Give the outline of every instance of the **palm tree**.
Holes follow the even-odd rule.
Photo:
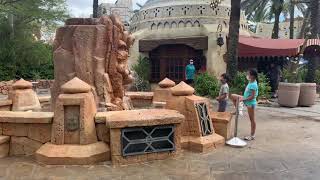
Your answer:
[[[309,6],[311,14],[310,23],[311,27],[310,30],[311,34],[310,38],[314,39],[318,39],[320,36],[320,17],[319,19],[320,13],[320,1],[318,0],[311,0]],[[308,65],[308,69],[306,81],[309,82],[315,82],[315,75],[317,67],[317,62],[316,64],[317,58],[315,55],[311,55],[309,61]]]
[[[241,4],[239,0],[231,0],[231,12],[229,26],[229,32],[228,47],[227,58],[228,56],[227,71],[228,73],[232,79],[236,77],[238,66],[238,46],[239,36],[240,20],[241,8],[240,4]]]
[[[253,16],[264,17],[264,19],[260,18],[261,21],[271,20],[274,19],[274,26],[272,36],[272,38],[276,39],[279,38],[279,30],[280,16],[282,15],[287,16],[290,10],[290,4],[291,0],[242,0],[241,6],[246,12],[246,13],[249,17]],[[304,11],[306,7],[302,4],[295,4],[295,8],[296,6],[300,11]]]
[[[98,5],[99,7],[98,2],[99,4],[98,0],[93,0],[93,18],[97,18],[98,16]]]

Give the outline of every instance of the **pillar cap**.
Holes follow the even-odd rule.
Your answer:
[[[194,88],[182,81],[183,82],[181,82],[177,85],[172,88],[171,89],[172,94],[175,96],[188,96],[193,95],[195,91]]]
[[[12,85],[13,89],[32,89],[32,83],[21,78],[21,79],[17,81]]]
[[[76,77],[61,86],[61,89],[63,93],[69,94],[86,93],[90,91],[91,90],[91,86],[85,82],[80,79]]]
[[[177,84],[175,82],[167,78],[164,79],[160,82],[157,84],[162,88],[166,88],[173,87]]]

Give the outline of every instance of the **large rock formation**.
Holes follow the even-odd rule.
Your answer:
[[[65,26],[58,29],[56,34],[56,38],[54,44],[54,53],[55,81],[52,90],[52,104],[54,107],[57,96],[61,93],[61,88],[59,87],[76,76],[90,85],[95,96],[97,104],[115,105],[112,110],[122,110],[126,107],[123,102],[124,92],[124,86],[134,81],[128,68],[128,51],[134,40],[127,31],[124,30],[124,27],[120,20],[115,16],[111,15],[112,16],[105,16],[98,19],[90,18],[76,18],[67,20]]]

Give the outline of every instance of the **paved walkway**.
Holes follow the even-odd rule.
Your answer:
[[[143,164],[118,167],[112,167],[110,162],[92,166],[45,166],[37,164],[31,157],[13,157],[0,159],[0,179],[6,180],[17,179],[30,179],[34,180],[41,179],[55,179],[80,180],[84,179],[93,180],[103,179],[110,180],[197,180],[320,180],[320,122],[316,120],[320,117],[320,106],[318,105],[312,108],[305,108],[292,109],[259,107],[257,114],[257,139],[246,147],[242,149],[237,149],[226,146],[210,153],[200,154],[185,152],[177,158],[161,161],[157,161]],[[240,118],[240,136],[248,135],[249,130],[249,123],[246,116]]]

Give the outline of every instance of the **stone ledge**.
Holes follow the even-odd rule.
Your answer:
[[[187,136],[183,136],[181,139],[181,144],[184,149],[187,149],[194,152],[198,152],[202,153],[207,152],[211,150],[213,150],[225,145],[225,138],[217,134],[212,134],[212,135],[200,137]]]
[[[56,145],[49,143],[47,143],[40,148],[36,153],[36,160],[41,163],[48,165],[81,165],[96,164],[94,163],[110,160],[110,148],[106,143],[102,142],[97,142],[97,143],[86,145]]]
[[[49,96],[38,96],[38,98],[40,102],[41,103],[46,102],[50,102],[51,98],[51,96],[47,95]]]
[[[132,99],[132,100],[137,99],[152,100],[154,95],[154,92],[127,92],[124,94]]]
[[[0,123],[12,123],[31,124],[43,124],[52,123],[53,117],[54,117],[54,113],[52,112],[19,112],[5,111],[1,111],[0,114]]]
[[[110,128],[120,128],[131,127],[152,126],[159,125],[178,124],[183,122],[185,118],[184,115],[180,114],[178,111],[161,109],[145,109],[143,110],[119,111],[110,112],[104,113],[104,114],[106,121],[106,126]]]
[[[232,120],[232,116],[233,116],[231,113],[227,112],[212,112],[210,113],[212,121],[212,122],[216,123],[220,123],[227,124]]]
[[[0,136],[0,145],[5,143],[9,142],[10,138],[9,136]]]
[[[7,106],[12,105],[12,100],[7,99],[9,100],[0,100],[0,106]]]

